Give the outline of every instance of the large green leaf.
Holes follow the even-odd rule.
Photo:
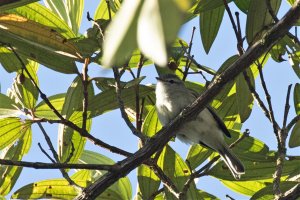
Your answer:
[[[200,31],[202,43],[205,51],[208,54],[213,43],[216,37],[220,27],[223,18],[225,7],[223,6],[221,6],[219,7],[209,11],[203,12],[200,13]]]
[[[22,112],[14,105],[14,101],[9,98],[9,97],[5,95],[0,93],[0,119],[2,118],[11,117],[15,117],[19,116]]]
[[[289,139],[289,143],[288,144],[290,148],[292,148],[300,146],[300,121],[298,121],[293,128]]]
[[[298,52],[290,54],[289,55],[289,62],[293,69],[295,73],[298,77],[299,79],[300,77],[300,59],[299,57],[300,53]]]
[[[6,15],[0,15],[0,23],[1,27],[0,30],[1,40],[10,45],[14,47],[18,53],[32,59],[37,61],[54,70],[65,73],[76,73],[77,69],[75,65],[75,60],[80,60],[81,58],[75,46],[71,43],[66,40],[67,39],[51,27],[48,27],[23,17],[12,14],[8,14]]]
[[[145,118],[142,128],[142,132],[149,137],[151,137],[155,135],[162,127],[162,126],[158,118],[155,106],[153,106],[150,110]]]
[[[266,179],[272,179],[276,164],[276,161],[263,162],[247,161],[243,161],[245,168],[246,174],[242,175],[240,180],[243,181],[259,180]],[[230,181],[234,181],[235,179],[234,178],[229,171],[229,169],[224,166],[223,162],[220,162],[212,168],[208,173],[208,174],[217,178]],[[282,176],[284,176],[288,175],[293,172],[293,171],[299,167],[300,161],[298,160],[291,160],[293,161],[288,160],[290,161],[285,161],[284,167],[282,172]]]
[[[198,144],[194,144],[196,145],[192,145],[189,149],[188,154],[186,158],[186,162],[187,160],[189,164],[192,169],[194,169],[196,168],[206,160],[207,160],[212,153],[212,150],[204,147]]]
[[[244,181],[231,181],[221,180],[222,183],[227,187],[234,191],[248,196],[252,196],[254,194],[258,191],[270,184],[272,185],[272,180],[274,179],[267,179],[265,180]]]
[[[0,12],[2,12],[6,10],[12,9],[12,8],[24,6],[24,5],[32,3],[37,1],[39,0],[19,0],[17,1],[4,1],[0,2]]]
[[[88,108],[90,112],[90,116],[91,118],[95,117],[104,113],[118,108],[119,104],[117,100],[116,93],[114,88],[107,90],[98,94],[93,97],[89,103],[89,107]],[[135,98],[136,92],[135,87],[129,87],[131,88],[126,88],[122,89],[122,93],[121,97],[125,105],[125,106],[130,105],[132,104],[130,103],[135,103]],[[140,85],[139,91],[140,93],[139,94],[140,98],[146,97],[154,91],[154,89],[150,87],[146,86]]]
[[[251,0],[235,0],[234,2],[236,5],[242,12],[247,13],[248,13],[248,11],[250,3]]]
[[[250,2],[246,25],[246,38],[249,44],[261,38],[262,35],[264,30],[266,30],[267,27],[272,24],[274,20],[273,19],[271,15],[269,13],[266,3],[266,1],[256,0],[251,0]],[[271,0],[270,2],[271,6],[273,8],[275,15],[278,11],[281,3],[281,0]]]
[[[98,198],[101,199],[109,197],[108,199],[112,199],[116,200],[121,199],[128,200],[126,199],[131,199],[132,195],[132,191],[131,184],[127,176],[123,178],[121,178],[111,186],[102,193]],[[115,162],[109,158],[103,155],[90,151],[86,150],[84,151],[83,151],[81,156],[79,160],[79,163],[90,164],[114,164]],[[92,177],[91,181],[93,182],[101,177],[101,176],[107,172],[105,172],[97,170],[91,170],[91,177]]]
[[[24,133],[24,130],[28,130],[27,129],[31,124],[31,122],[29,121],[24,121],[19,118],[11,117],[10,118],[6,118],[0,119],[0,139],[1,137],[0,144],[0,150],[1,150],[10,145],[17,139],[21,137]]]
[[[273,184],[270,184],[264,188],[260,190],[251,197],[251,200],[271,200],[275,199],[274,197]],[[285,182],[281,182],[279,186],[280,186],[280,190],[283,194],[284,193],[296,185],[300,183],[296,182],[289,182],[283,181]]]
[[[197,6],[194,11],[195,14],[198,13],[204,12],[212,10],[221,6],[224,6],[224,1],[222,0],[200,0]],[[233,0],[227,0],[227,3],[229,3]]]
[[[22,68],[22,65],[13,52],[8,49],[4,47],[0,47],[0,62],[3,67],[7,72],[12,73],[10,72],[15,72]],[[24,57],[25,56],[19,55],[22,60],[26,66],[28,64],[28,60]]]
[[[187,165],[183,160],[171,147],[167,145],[163,150],[159,158],[157,164],[161,167],[163,171],[172,181],[179,190],[180,191],[182,190],[191,173],[188,166]],[[187,199],[197,199],[201,198],[197,190],[194,181],[190,186],[187,192]],[[169,192],[167,188],[165,194],[167,199],[177,199]]]
[[[72,31],[68,25],[58,16],[53,12],[52,12],[44,6],[39,3],[34,3],[28,5],[13,9],[14,10],[7,11],[7,12],[19,15],[43,25],[44,25],[56,31],[62,35],[64,37],[68,39],[76,37],[76,36]]]
[[[36,117],[50,119],[59,119],[57,116],[50,108],[45,102],[46,101],[41,101],[35,108],[34,113]],[[48,97],[48,99],[58,112],[61,113],[65,99],[66,95],[65,93],[61,93],[63,94],[58,94]]]
[[[58,136],[59,140],[58,149],[58,153],[59,157],[62,162],[66,161],[69,157],[71,153],[72,155],[69,162],[76,162],[80,156],[82,152],[85,145],[86,139],[83,137],[76,131],[66,125],[60,124],[59,127],[59,131]],[[81,77],[77,76],[74,80],[68,90],[66,96],[62,109],[62,115],[67,119],[68,119],[77,125],[77,126],[82,127],[83,124],[82,109],[78,112],[74,113],[82,106],[84,97],[83,94],[83,90],[84,90],[82,82]],[[88,88],[88,99],[90,100],[94,96],[94,92],[92,84],[89,84],[87,90]],[[91,126],[91,119],[87,119],[86,124],[86,129],[89,133]],[[74,146],[74,151],[72,150]]]
[[[66,0],[67,10],[68,16],[69,16],[72,29],[75,34],[79,34],[78,33],[82,19],[83,10],[84,8],[84,0]]]
[[[294,104],[295,110],[297,115],[300,115],[300,84],[298,83],[297,82],[294,88]]]
[[[121,65],[125,63],[129,58],[131,54],[137,47],[137,39],[136,41],[137,33],[137,24],[138,18],[141,8],[142,2],[144,1],[138,0],[140,1],[132,0],[128,0],[123,3],[120,9],[114,19],[109,25],[106,31],[105,38],[103,46],[104,49],[102,61],[103,66],[107,67],[111,67],[117,65]]]
[[[147,57],[151,59],[160,66],[166,66],[167,62],[168,62],[167,47],[174,42],[180,27],[182,25],[184,18],[183,14],[189,7],[189,1],[187,0],[176,1],[170,0],[166,0],[162,1],[158,0],[154,0],[150,1],[144,1],[140,14],[138,21],[137,28],[137,39],[139,48],[143,53]]]
[[[145,165],[140,165],[138,168],[137,175],[138,173],[138,189],[137,194],[139,199],[149,199],[153,193],[157,191],[160,185],[161,181],[149,167]]]
[[[98,6],[94,15],[94,18],[95,20],[100,19],[104,19],[109,20],[109,13],[107,3],[108,1],[110,8],[111,17],[113,17],[119,9],[121,4],[122,0],[108,0],[107,2],[105,1],[101,1]]]
[[[31,146],[31,139],[32,135],[30,126],[26,128],[21,131],[25,134],[23,136],[12,145],[4,150],[1,156],[1,159],[5,159],[10,160],[17,161],[21,160],[24,155],[27,154]],[[22,170],[22,167],[10,166],[1,165],[0,170],[1,177],[0,180],[0,194],[3,195],[7,195],[11,190],[14,186],[19,177],[20,174]]]
[[[65,4],[63,0],[54,0],[56,1],[48,0],[44,0],[44,2],[45,6],[49,9],[54,13],[57,15],[67,23],[69,22],[69,16],[67,14]]]

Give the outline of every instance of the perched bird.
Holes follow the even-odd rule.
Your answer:
[[[224,140],[224,134],[230,138],[230,133],[222,121],[213,110],[211,107],[207,106],[204,110],[200,112],[196,118],[188,122],[187,122],[176,131],[176,136],[182,141],[186,143],[198,143],[210,148],[218,152],[230,170],[235,179],[239,179],[241,175],[245,173],[244,167],[240,160],[236,157]],[[173,74],[165,74],[157,77],[156,94],[156,107],[159,119],[162,125],[166,125],[180,113],[183,109],[194,101],[198,96],[192,91],[185,87],[183,81]]]

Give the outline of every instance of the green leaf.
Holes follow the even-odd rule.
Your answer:
[[[34,112],[35,116],[40,117],[38,118],[43,118],[56,120],[59,119],[57,116],[44,101],[42,101],[35,107],[35,111]],[[63,94],[58,94],[48,97],[48,99],[58,112],[61,113],[65,99],[66,95],[65,93],[61,93]]]
[[[108,7],[106,1],[101,1],[96,10],[95,15],[94,13],[94,18],[95,20],[100,19],[105,19],[109,20],[109,16]],[[121,0],[108,0],[110,8],[111,16],[113,17],[119,9],[121,4]]]
[[[275,198],[273,193],[273,184],[269,184],[269,185],[262,189],[256,193],[251,197],[251,200],[271,200]],[[285,182],[281,182],[279,186],[282,193],[284,193],[296,185],[300,183],[296,182],[291,182],[283,181]]]
[[[158,118],[155,106],[153,106],[150,110],[145,118],[144,122],[142,126],[142,133],[149,137],[151,137],[155,135],[162,127],[162,126]]]
[[[4,41],[14,47],[18,53],[32,59],[37,61],[54,70],[65,73],[76,73],[77,69],[75,65],[75,60],[80,60],[81,58],[75,46],[71,43],[67,41],[64,37],[51,27],[51,28],[28,19],[14,14],[8,14],[0,16],[0,35]]]
[[[21,137],[24,133],[24,129],[25,131],[31,124],[31,122],[29,121],[24,121],[19,118],[11,117],[10,118],[6,118],[0,119],[0,139],[1,137],[0,144],[0,150],[1,150],[10,145],[17,139]]]
[[[161,182],[160,180],[151,169],[147,166],[142,164],[138,168],[137,174],[138,176],[138,190],[137,194],[140,199],[149,199],[153,193],[157,191],[159,187]]]
[[[300,84],[298,83],[296,83],[294,89],[294,104],[295,110],[297,115],[300,115]]]
[[[207,11],[212,10],[221,6],[224,6],[224,1],[222,0],[200,0],[197,6],[194,11],[194,14],[198,14],[202,12],[206,12]],[[233,0],[227,0],[227,3],[229,3]]]
[[[257,162],[243,161],[245,168],[246,174],[242,175],[240,181],[247,181],[256,180],[271,179],[273,176],[274,170],[274,166],[276,166],[276,161],[262,162]],[[234,181],[235,180],[233,176],[231,174],[228,169],[223,162],[220,162],[214,166],[209,172],[208,170],[208,174],[217,178],[230,181]],[[299,167],[300,161],[298,160],[287,160],[289,161],[285,161],[285,164],[282,172],[282,176],[286,176],[293,172],[293,171]]]
[[[49,0],[45,0],[43,1],[46,7],[51,10],[51,11],[57,15],[67,23],[69,22],[69,16],[67,14],[64,2],[63,0],[54,0],[56,1]]]
[[[118,66],[124,64],[129,58],[131,54],[137,47],[137,39],[136,41],[137,33],[137,23],[142,3],[142,1],[128,0],[130,1],[125,1],[112,22],[109,25],[106,31],[105,38],[103,46],[104,49],[102,61],[103,66],[106,67]]]
[[[254,101],[253,97],[248,87],[248,85],[242,73],[236,79],[236,95],[236,101],[239,115],[242,123],[246,121],[249,117],[251,113]],[[250,69],[247,69],[246,72],[250,80],[252,86],[255,88],[255,84],[254,77]]]
[[[183,160],[171,147],[167,145],[163,150],[158,160],[158,166],[160,166],[165,174],[168,176],[179,190],[180,191],[182,190],[185,183],[188,179],[191,173],[188,166],[186,164]],[[187,199],[199,199],[200,197],[195,185],[194,181],[190,186],[187,192]],[[167,188],[165,191],[166,196],[164,196],[168,199],[177,199],[169,192]]]
[[[132,198],[132,191],[131,184],[127,176],[123,178],[121,178],[111,186],[102,193],[98,198],[100,199],[105,197],[105,198],[109,196],[109,199],[112,199],[117,200],[122,199],[126,200]],[[114,164],[115,162],[109,158],[105,156],[91,151],[87,150],[83,151],[78,163],[97,164]],[[92,180],[91,178],[92,182],[93,182],[98,179],[106,173],[106,172],[101,171],[97,170],[91,170]]]
[[[38,1],[39,0],[20,0],[16,1],[4,1],[0,2],[0,12],[2,12],[6,10],[12,9],[16,7],[20,7],[30,3]]]
[[[0,47],[0,62],[3,67],[7,72],[12,73],[10,72],[15,72],[22,68],[22,66],[20,62],[17,58],[15,54],[11,51],[4,47]],[[26,66],[28,64],[28,60],[24,57],[25,56],[19,55],[22,60]]]
[[[296,52],[298,53],[293,54],[289,54],[289,62],[293,69],[295,73],[298,77],[299,79],[300,77],[300,59],[299,57],[300,53]]]
[[[235,0],[234,2],[236,5],[242,12],[247,13],[248,13],[249,6],[250,4],[250,0]]]
[[[246,25],[246,38],[248,43],[250,44],[257,40],[261,38],[262,35],[264,30],[273,23],[273,19],[271,15],[270,15],[265,1],[257,0],[251,0],[250,2]],[[277,14],[278,11],[281,3],[281,0],[271,0],[270,2],[275,14]]]
[[[69,162],[72,163],[77,161],[81,154],[85,145],[86,138],[82,137],[78,132],[69,127],[65,125],[60,124],[59,126],[58,141],[59,139],[58,151],[59,159],[63,162],[65,161],[72,155]],[[62,115],[67,119],[68,119],[77,125],[77,126],[82,127],[83,121],[82,112],[82,108],[79,112],[75,112],[82,106],[83,98],[84,98],[83,93],[83,85],[81,79],[81,77],[77,76],[72,83],[67,92],[65,100],[63,106],[62,111]],[[94,95],[93,85],[89,84],[87,88],[88,92],[88,100],[91,100]],[[91,128],[91,124],[92,120],[87,118],[86,125],[86,130],[89,132]],[[74,146],[74,151],[72,150]]]
[[[206,160],[207,160],[212,153],[213,151],[210,149],[204,147],[198,144],[197,144],[190,146],[186,159],[188,162],[191,168],[194,169],[196,168]]]
[[[113,88],[108,90],[107,90],[96,95],[89,101],[89,106],[88,108],[90,113],[90,117],[92,118],[100,115],[104,113],[118,108],[119,104],[116,97],[115,89]],[[136,92],[135,87],[129,87],[131,88],[126,88],[122,89],[122,93],[121,97],[126,107],[132,103],[134,102],[135,104],[135,98]],[[146,97],[147,96],[151,94],[154,90],[153,88],[146,86],[140,85],[139,91],[140,93],[139,94],[140,98]]]
[[[70,19],[72,29],[75,34],[79,34],[78,33],[82,19],[82,17],[84,6],[84,0],[66,0],[66,4],[68,15]]]
[[[300,146],[300,121],[298,121],[293,128],[290,136],[289,142],[288,144],[290,148],[292,148]]]
[[[12,117],[16,117],[22,114],[22,112],[15,106],[14,101],[9,98],[9,97],[5,95],[0,93],[0,120],[1,118]]]
[[[37,98],[38,100],[39,93],[37,89],[30,78],[29,78],[27,74],[23,74],[24,72],[19,73],[16,78],[21,80],[15,80],[12,86],[12,92],[17,100],[18,100],[18,103],[22,104],[22,107],[31,110],[33,110],[36,104]],[[38,84],[38,80],[34,68],[37,66],[35,62],[31,62],[25,67],[32,72],[31,73],[31,74],[36,84]],[[20,78],[21,75],[21,77],[23,76],[25,78]]]
[[[20,161],[25,154],[27,154],[31,146],[32,134],[31,129],[32,128],[28,127],[26,128],[21,131],[25,134],[17,140],[14,144],[7,148],[2,152],[1,159],[4,159],[16,161]],[[0,170],[1,177],[0,180],[0,194],[2,195],[6,195],[11,191],[19,177],[20,174],[22,170],[22,167],[10,166],[1,165]]]
[[[75,187],[71,186],[67,180],[63,179],[53,179],[49,180],[46,180],[33,183],[24,186],[16,191],[11,197],[11,198],[16,199],[68,199],[74,199],[78,194],[78,192]],[[82,187],[87,187],[88,183],[88,181],[82,180],[77,180],[74,182]]]
[[[201,12],[200,15],[200,31],[202,43],[205,51],[208,54],[213,43],[216,37],[220,27],[223,17],[225,8],[224,6],[220,6],[220,7],[205,12]]]
[[[189,7],[189,1],[187,0],[178,1],[168,0],[161,1],[157,0],[151,1],[144,1],[140,14],[138,21],[137,28],[137,37],[138,45],[144,55],[154,61],[157,65],[162,66],[166,66],[168,61],[167,48],[169,45],[173,43],[176,38],[179,29],[183,22],[184,18],[184,13]]]
[[[13,9],[14,10],[6,11],[9,13],[16,14],[23,17],[36,22],[40,24],[44,25],[56,31],[62,35],[64,37],[68,39],[76,37],[76,36],[72,31],[68,25],[58,16],[53,12],[52,12],[44,6],[39,3],[33,3],[28,5]]]
[[[249,196],[251,196],[261,189],[271,184],[272,186],[272,180],[274,179],[268,179],[264,180],[246,181],[231,181],[221,180],[222,183],[227,187],[236,192]]]

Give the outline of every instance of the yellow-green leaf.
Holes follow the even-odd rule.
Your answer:
[[[6,10],[12,9],[12,8],[24,6],[24,5],[32,3],[37,1],[39,0],[15,0],[13,1],[4,1],[0,2],[0,12],[2,12]]]
[[[150,137],[154,136],[162,127],[162,126],[158,118],[155,106],[153,106],[150,110],[145,118],[142,128],[142,133]]]
[[[290,148],[292,148],[300,146],[300,121],[298,121],[294,126],[291,133],[289,140],[289,143],[288,144]]]
[[[14,101],[9,98],[9,97],[5,95],[0,93],[0,119],[2,118],[11,117],[15,117],[19,116],[22,112],[14,105]]]
[[[297,115],[300,115],[300,84],[298,83],[297,82],[294,88],[294,104],[295,110]]]
[[[64,2],[66,2],[68,15],[70,19],[72,29],[75,34],[79,34],[78,33],[80,26],[81,23],[84,6],[84,0],[68,0]]]
[[[192,145],[189,149],[188,154],[186,158],[191,168],[194,169],[198,167],[201,164],[212,154],[212,150],[204,147],[198,144],[194,144],[196,145]]]

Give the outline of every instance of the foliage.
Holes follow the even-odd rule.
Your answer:
[[[116,109],[123,111],[123,117],[132,131],[142,139],[154,136],[162,128],[156,112],[154,86],[143,84],[144,78],[140,74],[142,68],[148,65],[159,74],[169,72],[175,73],[184,79],[187,87],[200,93],[205,90],[205,84],[209,82],[196,82],[190,79],[192,72],[212,77],[211,81],[217,80],[219,74],[228,68],[239,59],[241,55],[232,55],[219,67],[213,69],[199,64],[191,55],[192,42],[184,41],[177,37],[181,26],[195,17],[199,20],[203,49],[208,54],[219,32],[219,28],[224,24],[227,6],[222,0],[183,0],[179,1],[167,0],[101,0],[94,14],[93,23],[84,35],[80,32],[81,23],[84,13],[84,0],[44,0],[43,4],[34,0],[15,1],[0,3],[0,64],[9,73],[16,73],[16,77],[6,94],[0,93],[0,148],[1,152],[0,179],[0,199],[13,191],[11,198],[28,199],[51,198],[71,199],[81,194],[80,189],[90,186],[108,174],[118,170],[119,164],[104,155],[86,149],[87,140],[116,153],[130,157],[130,153],[122,151],[122,147],[114,147],[91,135],[93,119]],[[239,139],[232,149],[245,165],[246,173],[240,180],[235,180],[220,160],[207,167],[217,156],[213,151],[197,144],[192,145],[184,158],[168,144],[137,168],[137,185],[136,199],[176,199],[180,192],[184,191],[187,199],[217,199],[214,195],[198,189],[193,178],[205,176],[215,177],[231,190],[249,196],[253,199],[274,199],[273,175],[281,152],[270,150],[266,141],[261,141],[242,132],[242,127],[252,113],[254,102],[255,79],[261,76],[265,64],[271,59],[279,63],[284,61],[283,57],[287,55],[291,68],[295,73],[300,78],[300,42],[290,33],[281,39],[246,70],[224,86],[222,91],[210,102],[233,136],[226,142],[233,143]],[[48,140],[49,148],[54,151],[52,161],[57,164],[81,164],[82,169],[77,169],[73,175],[69,176],[73,167],[60,169],[65,179],[59,178],[35,182],[19,188],[13,188],[23,169],[14,162],[4,165],[4,161],[21,161],[31,148],[32,132],[32,126],[37,124],[48,139],[42,123],[58,123],[58,143],[56,152]],[[248,47],[257,42],[263,43],[262,38],[278,19],[274,18],[281,6],[281,0],[262,1],[258,0],[227,0],[228,5],[246,14],[245,30],[237,30],[241,40],[243,32]],[[39,87],[39,77],[37,72],[40,67],[46,67],[65,76],[77,75],[66,92],[47,97]],[[296,116],[293,123],[285,123],[284,127],[276,129],[277,133],[284,130],[286,135],[290,134],[288,144],[290,148],[300,147],[300,86],[298,82],[292,91]],[[279,186],[283,192],[299,185],[299,156],[287,158],[283,153],[283,167]],[[100,194],[99,199],[132,199],[132,185],[124,173],[118,180]],[[115,77],[89,77],[88,70],[89,65],[96,65],[109,70],[114,69]],[[91,164],[110,167],[105,169],[93,168],[85,169],[83,165],[92,166]],[[127,73],[132,75],[132,79],[119,80],[120,76]],[[205,168],[196,175],[195,171],[204,166]],[[78,70],[82,65],[82,73]],[[135,128],[131,122],[136,122]],[[139,149],[144,147],[139,143]],[[292,4],[296,1],[288,1]]]

